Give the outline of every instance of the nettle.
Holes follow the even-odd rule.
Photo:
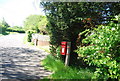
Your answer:
[[[90,33],[90,32],[92,33],[88,35],[82,42],[89,45],[85,46],[83,46],[77,47],[79,48],[75,51],[82,57],[83,57],[83,60],[87,62],[90,66],[93,65],[91,66],[95,66],[97,67],[95,72],[94,73],[95,76],[93,77],[94,79],[97,78],[120,78],[120,25],[118,24],[110,23],[108,26],[104,26],[102,25],[97,28],[94,28],[94,30],[88,32]],[[86,31],[82,33],[80,34],[82,34],[86,32]]]

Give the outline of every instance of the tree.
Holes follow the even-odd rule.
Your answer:
[[[42,19],[38,24],[38,28],[41,32],[43,34],[47,34],[48,33],[46,27],[46,26],[48,22],[46,17],[44,15]]]
[[[38,15],[31,15],[27,17],[24,23],[24,26],[25,30],[35,30],[36,32],[40,32],[45,31],[45,29],[47,21],[45,17],[46,16]]]
[[[1,23],[3,26],[7,28],[10,27],[8,23],[6,22],[4,18],[3,19]]]
[[[79,32],[81,32],[89,28],[90,30],[93,26],[94,27],[97,25],[104,23],[103,20],[107,20],[112,18],[110,17],[107,18],[107,15],[111,16],[118,14],[120,11],[116,11],[120,8],[119,6],[120,4],[118,3],[99,3],[93,2],[95,3],[89,2],[42,2],[41,4],[44,8],[44,10],[48,19],[49,23],[47,27],[50,32],[49,32],[51,36],[50,41],[51,39],[52,49],[52,53],[56,53],[54,49],[55,49],[59,46],[61,41],[71,41],[72,45],[71,52],[71,63],[75,63],[74,58],[76,59],[77,58],[77,54],[75,54],[74,50],[77,49],[76,41],[77,41],[78,36]],[[113,6],[114,8],[114,9],[112,8]],[[83,37],[84,39],[84,36]]]
[[[10,27],[8,23],[6,22],[4,18],[3,19],[0,23],[0,32],[1,34],[5,34],[7,28]]]

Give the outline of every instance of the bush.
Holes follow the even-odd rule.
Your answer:
[[[3,18],[1,22],[0,20],[0,34],[7,35],[8,33],[6,31],[7,28],[10,27],[7,22],[6,22],[4,18]]]
[[[62,58],[61,57],[60,51],[61,47],[61,46],[55,48],[52,46],[50,46],[50,53],[52,53],[52,55],[58,59]],[[53,49],[55,50],[52,50]]]
[[[65,67],[63,62],[50,55],[48,56],[47,57],[47,58],[42,61],[42,66],[43,64],[45,68],[53,72],[55,72],[50,76],[51,78],[52,79],[91,79],[93,75],[93,74],[90,70],[86,69],[78,69],[69,67]]]
[[[34,33],[36,33],[36,31],[32,30],[28,30],[27,32],[26,30],[27,40],[29,42],[31,42],[33,32]]]
[[[0,27],[1,31],[0,33],[2,34],[5,33],[5,32],[7,28],[3,27]]]
[[[5,27],[0,27],[0,34],[5,35],[9,34],[6,32],[7,28]]]
[[[87,36],[82,42],[85,44],[87,44],[87,46],[80,46],[76,51],[82,58],[83,56],[83,60],[89,64],[90,67],[92,65],[97,67],[95,72],[94,73],[94,77],[92,78],[99,78],[103,79],[104,77],[104,79],[111,78],[119,78],[120,76],[120,28],[117,24],[111,23],[107,26],[104,26],[102,25],[97,28],[93,28],[95,29],[92,31],[91,30],[91,35]]]
[[[16,32],[21,33],[25,33],[25,31],[21,28],[10,28],[12,27],[6,29],[8,30],[6,31],[11,32]]]

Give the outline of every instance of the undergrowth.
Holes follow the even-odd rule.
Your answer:
[[[61,61],[57,59],[50,55],[49,54],[46,58],[46,59],[43,60],[42,63],[43,66],[50,71],[54,72],[53,73],[53,74],[49,76],[51,77],[47,79],[91,79],[93,75],[93,71],[92,73],[89,69],[84,69],[82,68],[78,69],[66,66],[63,65],[65,64]]]

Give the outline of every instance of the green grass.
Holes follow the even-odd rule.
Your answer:
[[[50,75],[50,79],[91,79],[93,76],[93,72],[92,72],[88,69],[81,69],[83,68],[78,69],[66,66],[63,65],[65,64],[61,61],[54,58],[53,56],[49,55],[48,54],[47,58],[42,61],[42,65],[47,69],[50,71],[54,72],[52,73],[54,74]]]
[[[27,42],[27,36],[25,34],[25,37],[23,39],[23,43],[26,44]]]
[[[17,32],[9,32],[9,34],[20,34]]]
[[[0,34],[0,36],[3,36],[3,34]]]
[[[49,45],[47,46],[36,46],[39,48],[49,53],[50,53],[50,52],[49,48],[50,49]]]
[[[27,39],[27,37],[26,34],[23,40],[23,43],[28,45],[29,46],[33,46],[33,43],[32,42],[28,42]]]

